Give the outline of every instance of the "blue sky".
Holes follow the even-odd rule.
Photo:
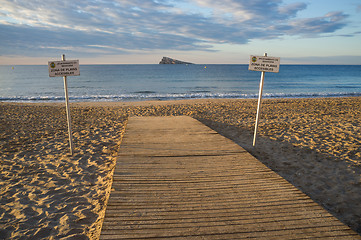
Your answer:
[[[113,0],[64,0],[60,1],[28,0],[1,0],[0,11],[0,64],[45,64],[51,60],[59,60],[62,53],[66,54],[67,59],[79,59],[81,64],[95,64],[158,63],[163,56],[167,56],[190,62],[206,64],[215,63],[227,63],[238,64],[247,63],[250,55],[262,55],[265,51],[270,56],[281,57],[281,63],[295,64],[361,64],[361,2],[357,0],[310,0],[306,1],[280,0],[224,0],[220,1],[210,0]]]

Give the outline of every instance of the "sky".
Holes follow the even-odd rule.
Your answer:
[[[61,55],[65,54],[67,59],[79,59],[80,64],[156,64],[165,56],[200,64],[247,64],[251,55],[262,55],[266,52],[269,56],[280,57],[283,64],[361,64],[361,0],[302,0],[298,1],[290,0],[115,0],[55,0],[51,1],[37,0],[0,0],[0,65],[38,64],[46,65],[48,61],[61,60]]]

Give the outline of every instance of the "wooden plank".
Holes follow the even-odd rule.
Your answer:
[[[100,239],[234,239],[252,238],[263,239],[303,239],[307,238],[338,239],[361,239],[361,237],[292,185],[264,165],[235,143],[227,139],[190,117],[134,117],[129,120],[114,173],[112,189],[107,207]]]

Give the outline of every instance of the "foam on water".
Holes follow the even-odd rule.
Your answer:
[[[216,94],[135,94],[113,95],[102,95],[80,96],[70,96],[69,99],[74,102],[85,102],[108,101],[135,101],[158,100],[171,100],[194,99],[253,99],[258,98],[258,94],[251,94],[220,93]],[[263,94],[263,98],[307,98],[330,97],[344,97],[361,96],[361,93],[320,93],[298,94],[286,94],[282,93],[274,94],[267,93]],[[64,101],[65,97],[57,96],[59,97],[49,96],[14,96],[12,97],[0,97],[0,102],[55,102]]]

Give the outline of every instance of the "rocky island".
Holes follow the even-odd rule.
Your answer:
[[[159,64],[192,64],[194,63],[186,62],[174,59],[167,57],[163,57],[161,61],[160,60]]]

